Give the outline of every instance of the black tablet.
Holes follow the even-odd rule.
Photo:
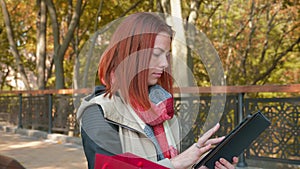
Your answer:
[[[198,163],[194,165],[194,168],[197,169],[202,166],[205,166],[210,169],[213,169],[215,165],[215,162],[219,160],[220,158],[224,158],[228,161],[232,163],[232,159],[234,156],[238,157],[243,151],[244,149],[248,148],[253,141],[269,126],[270,126],[271,122],[260,112],[256,112],[255,114],[251,114],[249,115],[233,130],[217,145],[204,157]]]

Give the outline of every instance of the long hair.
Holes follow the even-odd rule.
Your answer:
[[[138,106],[145,109],[150,108],[150,103],[148,93],[148,71],[149,63],[151,58],[155,40],[157,34],[163,31],[168,33],[171,39],[173,33],[171,27],[164,22],[159,16],[149,13],[136,13],[125,18],[115,31],[108,46],[104,52],[99,63],[98,74],[100,80],[106,87],[106,95],[110,97],[118,91],[120,92],[126,103],[130,103],[134,107]],[[166,68],[158,82],[162,87],[172,94],[172,85],[171,66]],[[170,66],[170,57],[167,58]]]

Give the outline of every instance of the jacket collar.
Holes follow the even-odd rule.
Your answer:
[[[142,133],[144,133],[144,126],[146,125],[136,114],[130,105],[126,104],[122,99],[121,97],[114,95],[110,98],[106,97],[104,97],[103,93],[102,95],[95,97],[89,101],[93,103],[95,103],[101,105],[102,109],[103,109],[104,117],[108,120],[126,127],[130,129],[136,130]]]

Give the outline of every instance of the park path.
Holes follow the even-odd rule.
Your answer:
[[[44,132],[20,129],[16,129],[13,127],[4,127],[0,125],[0,154],[11,157],[15,159],[19,162],[27,169],[87,169],[87,162],[83,150],[81,143],[81,139],[76,137],[70,137],[57,134],[48,134]],[[288,167],[285,165],[268,163],[264,162],[247,160],[249,167],[236,167],[238,169],[280,169],[284,168],[293,169],[300,169],[300,165],[288,165]],[[250,167],[251,166],[261,166],[259,167]]]
[[[81,145],[69,143],[61,143],[57,141],[53,141],[48,139],[45,139],[21,135],[3,131],[0,131],[0,154],[8,156],[13,158],[20,162],[26,169],[87,169],[87,163]]]

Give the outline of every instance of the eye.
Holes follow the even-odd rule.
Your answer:
[[[159,57],[163,52],[158,50],[154,50],[153,53],[154,56]]]
[[[161,55],[157,53],[153,53],[153,56],[158,57]]]

